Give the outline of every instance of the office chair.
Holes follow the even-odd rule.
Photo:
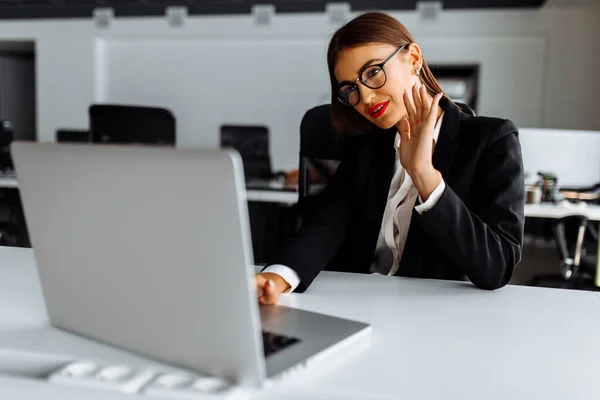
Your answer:
[[[5,190],[0,190],[0,246],[17,246],[17,231],[18,229],[15,217],[14,202],[9,193]]]
[[[270,186],[264,182],[278,177],[284,173],[273,173],[272,168],[269,147],[269,130],[266,126],[254,125],[241,125],[225,124],[220,127],[220,147],[225,148],[231,148],[236,150],[242,158],[245,180],[248,187],[257,188]],[[255,265],[264,265],[272,254],[281,246],[283,239],[289,235],[288,220],[292,220],[291,225],[295,224],[295,218],[293,211],[276,203],[258,202],[250,201],[248,205],[254,260]],[[288,217],[289,212],[293,215]]]
[[[13,216],[14,202],[10,200],[9,196],[5,190],[0,190],[0,245],[6,246],[9,245],[15,245],[16,243],[15,225]],[[12,164],[10,160],[9,148],[14,136],[14,130],[12,126],[12,122],[7,120],[0,120],[0,171],[4,172],[9,170],[12,168]]]
[[[298,210],[300,215],[299,226],[303,215],[305,216],[316,208],[321,195],[335,174],[340,163],[343,144],[333,130],[331,119],[331,104],[324,104],[313,108],[307,111],[302,119],[300,129],[299,186]],[[456,103],[464,113],[471,116],[475,116],[475,112],[468,106],[462,103]]]
[[[474,110],[470,108],[467,104],[459,102],[454,102],[461,110],[464,113],[468,115],[473,117],[477,115],[476,114]]]
[[[220,131],[220,146],[224,148],[229,147],[235,149],[241,156],[243,163],[245,178],[247,182],[258,179],[263,180],[273,179],[274,175],[272,170],[269,149],[269,131],[266,126],[246,125],[230,125],[226,124],[221,126]]]
[[[330,104],[325,104],[313,108],[307,111],[301,120],[300,129],[300,143],[298,189],[299,194],[297,206],[299,217],[297,224],[298,228],[302,219],[315,210],[323,193],[336,172],[341,159],[342,145],[331,124],[331,109]]]
[[[86,143],[90,142],[90,131],[81,129],[58,129],[56,132],[56,141],[59,143]]]
[[[4,188],[0,190],[0,246],[16,246],[27,247],[29,243],[19,192],[19,191],[13,188]],[[15,136],[15,131],[12,122],[8,120],[0,120],[0,174],[5,176],[14,177],[14,173],[12,159],[10,153],[10,146]]]
[[[586,289],[593,286],[596,270],[597,261],[598,233],[593,222],[590,223],[585,215],[572,215],[554,221],[552,229],[560,262],[561,272],[557,274],[535,275],[530,282],[530,286],[539,286],[575,289]]]
[[[0,172],[5,173],[9,173],[13,171],[13,166],[12,159],[10,153],[10,146],[15,136],[15,131],[13,123],[11,120],[4,120],[0,119]]]
[[[176,121],[172,112],[163,108],[126,105],[95,104],[89,107],[90,135],[92,143],[150,144],[165,145],[176,145]]]

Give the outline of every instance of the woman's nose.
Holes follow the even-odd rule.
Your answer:
[[[362,103],[367,105],[370,104],[375,96],[375,90],[371,89],[364,85],[359,84],[358,88],[360,95],[360,96]]]

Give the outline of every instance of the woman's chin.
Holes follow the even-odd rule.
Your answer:
[[[385,130],[389,129],[395,126],[396,125],[396,121],[392,118],[385,118],[385,116],[383,116],[377,119],[371,119],[371,122],[379,128]]]

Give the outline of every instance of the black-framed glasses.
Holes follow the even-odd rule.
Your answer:
[[[341,83],[338,88],[337,97],[342,104],[349,106],[355,106],[360,100],[360,92],[357,85],[359,81],[368,88],[374,89],[378,89],[384,86],[387,80],[387,76],[385,70],[385,64],[391,60],[397,53],[408,46],[410,44],[406,44],[399,47],[387,58],[381,63],[369,65],[363,69],[359,77],[353,82],[346,81]]]

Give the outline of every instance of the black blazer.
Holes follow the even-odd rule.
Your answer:
[[[477,286],[484,289],[496,289],[508,283],[521,257],[524,225],[524,206],[525,198],[523,165],[517,128],[511,121],[494,118],[473,117],[461,112],[458,107],[443,97],[439,104],[445,112],[439,136],[433,154],[433,166],[441,172],[447,187],[436,205],[428,212],[421,215],[414,210],[402,258],[396,275],[414,277],[461,280],[466,277]],[[357,136],[349,140],[336,175],[329,186],[317,211],[304,221],[298,233],[292,237],[274,258],[271,264],[283,264],[296,271],[302,281],[296,291],[304,291],[323,268],[345,272],[368,273],[373,260],[392,177],[396,154],[393,146],[396,128]]]

